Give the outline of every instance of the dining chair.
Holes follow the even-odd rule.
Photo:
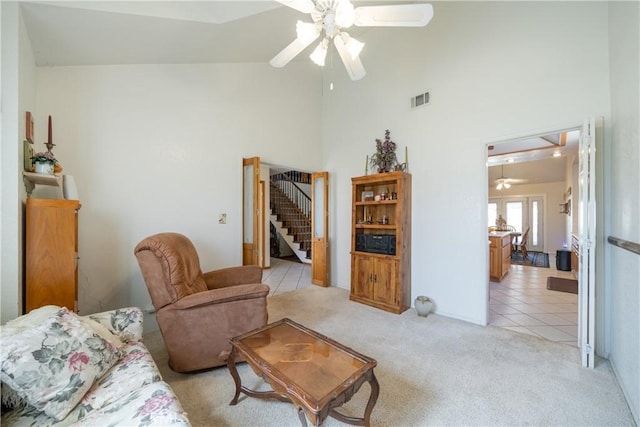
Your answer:
[[[516,227],[511,225],[506,225],[502,228],[506,231],[512,233],[511,236],[511,248],[512,254],[515,250],[515,244],[517,240],[518,236],[520,236],[520,235],[517,231]]]
[[[527,259],[528,255],[527,250],[528,236],[530,229],[528,226],[525,232],[520,239],[516,240],[516,241],[513,245],[514,249],[514,253],[518,251],[520,251],[524,260]]]

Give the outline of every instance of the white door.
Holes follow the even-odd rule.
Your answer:
[[[595,120],[591,118],[585,121],[580,139],[578,177],[579,197],[578,206],[579,270],[578,276],[579,286],[579,343],[581,351],[582,366],[595,368],[595,267],[596,233],[596,201],[595,186],[596,178],[595,174],[596,168]]]

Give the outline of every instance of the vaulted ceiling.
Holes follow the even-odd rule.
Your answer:
[[[168,63],[266,62],[295,37],[295,23],[297,19],[304,19],[304,15],[274,1],[62,1],[40,2],[22,1],[23,15],[38,66],[47,66]]]
[[[174,64],[251,62],[266,63],[295,37],[295,23],[298,19],[309,21],[308,16],[272,0],[244,1],[200,0],[144,1],[39,1],[21,0],[21,7],[37,66],[109,65],[118,64]],[[524,173],[529,183],[564,180],[564,162],[549,156],[552,151],[527,148],[527,144],[549,147],[548,141],[560,135],[552,134],[544,137],[528,138],[524,141],[509,141],[494,146],[488,161],[490,183],[500,176],[500,168],[494,166],[504,164],[514,178],[520,178]],[[556,148],[566,156],[577,153],[577,140],[571,137],[565,146]],[[401,0],[356,1],[356,5],[400,3],[408,3]],[[297,55],[296,61],[309,61],[307,55]],[[511,158],[521,166],[515,167],[506,163]],[[368,31],[360,27],[359,33]]]

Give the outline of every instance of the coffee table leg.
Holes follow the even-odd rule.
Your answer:
[[[301,407],[299,408],[298,409],[298,414],[301,424],[302,427],[307,427],[307,425],[306,416],[304,411]]]
[[[329,415],[338,420],[348,424],[369,427],[370,425],[370,417],[379,395],[379,384],[372,369],[367,375],[366,381],[370,384],[371,392],[365,411],[363,418],[350,417],[343,414],[334,409],[332,409]]]
[[[238,373],[236,367],[235,361],[236,353],[236,349],[233,345],[227,361],[228,368],[231,374],[235,384],[236,389],[234,397],[230,403],[230,405],[236,405],[238,401],[241,390],[241,381]]]
[[[364,419],[364,425],[368,427],[370,424],[370,417],[377,400],[379,393],[379,384],[372,369],[371,372],[371,377],[369,381],[371,388],[371,394],[365,410]]]

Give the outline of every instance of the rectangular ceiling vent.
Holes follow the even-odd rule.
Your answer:
[[[430,95],[429,92],[425,92],[411,98],[411,109],[414,109],[429,104]]]

